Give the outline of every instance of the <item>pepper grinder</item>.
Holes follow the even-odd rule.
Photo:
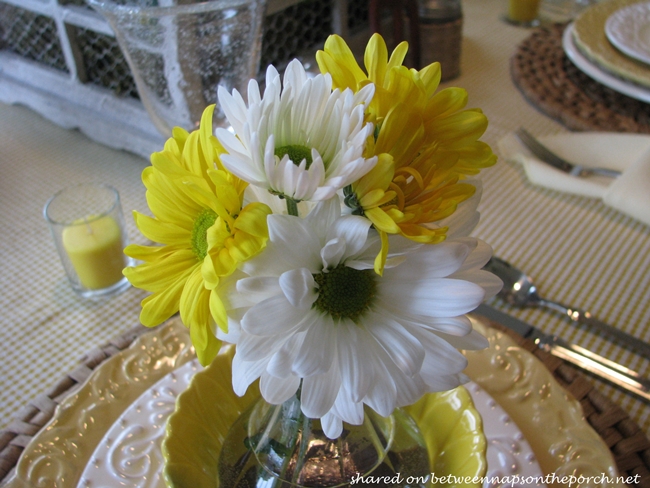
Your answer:
[[[441,81],[448,81],[460,75],[460,64],[462,37],[462,25],[463,21],[461,0],[418,0],[419,25],[421,45],[421,65],[426,66],[437,61],[441,63]]]

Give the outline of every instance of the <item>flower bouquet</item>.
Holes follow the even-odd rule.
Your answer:
[[[482,268],[492,255],[489,245],[468,236],[477,223],[481,184],[471,177],[497,161],[489,146],[479,140],[487,126],[487,119],[479,109],[466,109],[467,93],[461,87],[438,90],[441,74],[439,62],[417,71],[402,65],[408,46],[402,42],[390,56],[382,38],[375,34],[367,44],[364,72],[341,37],[331,36],[316,56],[321,73],[311,76],[297,60],[289,64],[282,77],[272,65],[266,71],[265,92],[251,79],[246,101],[240,93],[219,89],[218,102],[232,128],[212,130],[213,105],[206,108],[199,128],[191,133],[177,127],[161,152],[154,153],[142,176],[152,217],[135,212],[137,227],[157,246],[130,245],[124,252],[142,263],[124,271],[131,283],[152,293],[142,303],[141,322],[155,327],[179,311],[202,365],[211,364],[224,342],[233,344],[232,389],[241,397],[258,381],[264,405],[245,417],[241,444],[252,450],[258,462],[284,482],[300,485],[311,438],[317,437],[324,452],[346,450],[340,439],[362,438],[365,449],[387,450],[392,431],[411,432],[413,426],[383,422],[399,407],[411,405],[427,393],[450,390],[465,382],[466,358],[457,350],[486,348],[488,342],[474,330],[465,315],[499,290],[501,282]],[[349,468],[341,469],[334,482],[308,486],[333,486],[351,480]],[[385,451],[368,456],[367,472],[380,466]],[[279,485],[221,481],[223,486],[285,486]],[[351,435],[357,425],[365,431]]]

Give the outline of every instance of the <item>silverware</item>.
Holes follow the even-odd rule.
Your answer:
[[[650,402],[650,380],[643,377],[637,372],[587,350],[576,345],[569,344],[558,337],[545,334],[538,329],[514,317],[499,311],[483,303],[474,311],[476,315],[482,316],[501,324],[513,330],[523,337],[534,341],[539,348],[623,389]]]
[[[545,299],[539,295],[531,277],[527,275],[507,262],[497,257],[492,257],[484,268],[493,273],[503,281],[504,285],[498,295],[512,305],[521,307],[532,306],[542,306],[561,313],[569,318],[575,323],[582,323],[592,330],[601,333],[617,342],[642,354],[646,357],[650,357],[650,344],[643,341],[595,318],[590,312],[565,305],[561,303]]]
[[[620,176],[621,172],[605,168],[598,168],[586,167],[575,164],[568,161],[553,152],[541,143],[524,128],[520,128],[514,133],[524,145],[536,156],[544,162],[562,171],[574,176],[602,175],[612,177]]]

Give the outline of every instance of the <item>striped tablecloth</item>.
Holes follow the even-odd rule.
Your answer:
[[[130,209],[147,210],[139,173],[148,163],[144,159],[96,144],[78,132],[57,127],[24,107],[0,105],[0,358],[0,428],[5,427],[14,413],[65,373],[73,369],[84,352],[132,328],[138,321],[139,303],[146,294],[134,288],[102,302],[88,302],[77,298],[69,288],[42,215],[42,206],[54,192],[71,184],[96,180],[113,185],[120,192],[131,241],[141,242],[130,215]],[[532,186],[518,166],[502,160],[494,167],[483,172],[484,192],[481,208],[482,220],[474,234],[491,244],[496,254],[529,271],[545,296],[589,309],[604,321],[650,342],[650,229],[592,199],[574,197]],[[483,108],[491,123],[483,139],[497,151],[497,141],[522,124],[537,136],[567,131],[563,126],[544,115],[524,100],[511,81],[508,61],[516,46],[531,32],[500,22],[501,0],[463,0],[465,19],[460,78],[446,84],[465,87],[469,92],[469,105]],[[570,325],[559,316],[540,310],[514,310],[495,300],[494,305],[541,328],[592,349],[650,376],[650,361],[634,355]],[[606,385],[598,383],[598,388],[621,406],[650,434],[650,407]]]

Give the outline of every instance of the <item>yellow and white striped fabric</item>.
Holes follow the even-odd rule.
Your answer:
[[[47,389],[64,374],[73,369],[84,352],[128,330],[138,322],[139,303],[145,294],[135,288],[99,303],[79,300],[69,287],[41,212],[46,200],[59,189],[79,182],[96,181],[112,184],[120,192],[131,241],[142,242],[130,216],[131,209],[147,211],[140,174],[148,162],[141,158],[96,144],[78,132],[57,127],[24,107],[0,105],[0,422],[3,429],[19,408]],[[598,318],[650,342],[650,229],[592,199],[575,197],[531,186],[518,166],[501,160],[496,166],[483,172],[484,192],[481,207],[482,221],[474,234],[491,244],[497,254],[532,274],[544,296],[591,310]],[[537,136],[567,131],[526,102],[512,83],[509,72],[509,59],[517,44],[531,32],[501,22],[502,0],[463,0],[464,18],[461,76],[446,85],[462,86],[469,91],[469,106],[482,108],[491,122],[484,140],[497,150],[497,141],[521,125]],[[592,349],[650,376],[650,362],[577,329],[557,315],[540,310],[514,310],[495,300],[497,306],[549,332]],[[650,434],[650,410],[646,405],[604,384],[598,387],[620,405]]]

